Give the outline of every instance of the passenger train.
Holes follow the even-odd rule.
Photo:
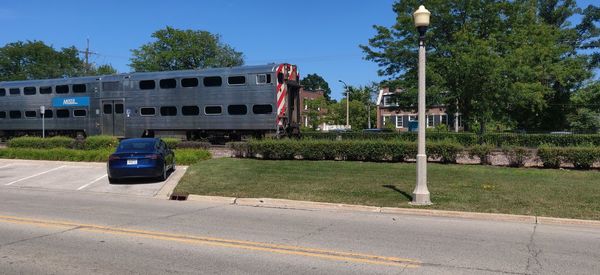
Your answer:
[[[125,138],[135,137],[178,136],[189,139],[223,137],[238,139],[245,136],[292,135],[299,133],[300,110],[299,101],[299,74],[296,66],[289,64],[271,64],[267,65],[175,71],[130,73],[87,77],[0,82],[0,138],[24,135],[42,135],[42,123],[46,135],[88,136],[93,135],[110,135]]]

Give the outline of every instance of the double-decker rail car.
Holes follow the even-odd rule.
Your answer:
[[[7,137],[23,135],[41,135],[43,123],[46,135],[109,135],[121,137],[160,136],[184,136],[188,138],[198,138],[223,137],[238,138],[249,135],[255,136],[270,135],[291,135],[299,133],[300,110],[299,101],[299,78],[297,66],[289,64],[270,64],[268,65],[158,72],[133,73],[88,77],[0,82],[0,137]]]

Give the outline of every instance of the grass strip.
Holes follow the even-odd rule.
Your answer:
[[[0,149],[0,158],[17,159],[43,160],[66,161],[89,162],[106,162],[110,154],[114,152],[114,149],[88,150],[79,150],[62,148],[42,149],[14,148],[8,148],[4,149]],[[176,163],[180,165],[190,165],[210,158],[211,156],[207,150],[189,149],[177,149],[175,151]]]
[[[193,194],[239,197],[262,197],[392,207],[411,207],[408,203],[415,185],[416,169],[414,163],[384,163],[325,161],[273,161],[267,160],[222,158],[205,161],[191,166],[175,191]],[[429,188],[434,205],[428,208],[435,209],[493,213],[500,213],[600,220],[600,173],[596,171],[533,169],[496,167],[473,165],[452,165],[428,164]]]

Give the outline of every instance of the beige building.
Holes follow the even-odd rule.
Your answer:
[[[417,110],[401,110],[395,100],[395,93],[401,93],[402,91],[391,92],[386,88],[379,90],[378,98],[376,102],[377,108],[377,128],[391,128],[397,131],[410,131],[410,125],[415,125],[413,121],[418,121]],[[445,106],[433,106],[426,110],[426,122],[427,128],[435,128],[439,125],[445,125],[450,130],[458,131],[462,129],[462,123],[460,114],[448,114]],[[458,117],[457,121],[454,117]]]

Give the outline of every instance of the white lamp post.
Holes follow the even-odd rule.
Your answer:
[[[344,88],[346,92],[347,99],[346,114],[346,127],[348,130],[349,124],[349,92],[347,88],[347,84],[343,81],[341,80],[337,80],[340,82],[344,85]]]
[[[416,187],[413,192],[413,199],[411,203],[413,205],[431,205],[430,193],[427,187],[427,158],[425,150],[425,130],[426,126],[425,115],[426,109],[425,98],[425,61],[426,57],[425,52],[425,34],[430,22],[430,13],[422,4],[413,15],[415,26],[419,33],[419,48],[418,53],[419,57],[418,74],[418,142],[417,165],[417,180]]]

